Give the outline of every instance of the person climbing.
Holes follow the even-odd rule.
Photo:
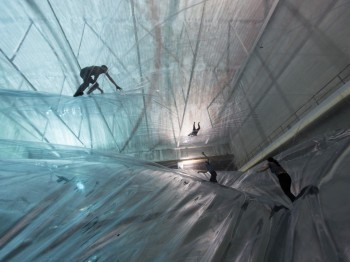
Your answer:
[[[193,124],[193,128],[192,132],[187,136],[197,136],[198,133],[200,129],[200,122],[198,122],[198,127],[196,130],[195,125],[195,121]]]
[[[291,177],[279,163],[278,161],[271,157],[270,156],[267,160],[267,164],[258,171],[262,172],[268,169],[270,169],[272,173],[274,173],[277,177],[279,181],[281,187],[283,191],[293,203],[296,198],[295,195],[291,193],[290,189],[291,185]]]
[[[83,82],[73,96],[75,97],[84,95],[84,90],[90,85],[88,84],[92,84],[90,88],[87,93],[88,94],[92,93],[94,90],[98,89],[103,94],[103,90],[99,87],[99,85],[97,81],[98,77],[102,74],[105,74],[108,78],[115,86],[117,90],[122,90],[122,88],[118,86],[108,73],[108,68],[105,64],[101,66],[92,66],[83,68],[80,72],[80,76],[83,80]],[[94,78],[91,77],[93,76]]]
[[[209,181],[212,182],[217,183],[217,174],[213,167],[210,163],[210,161],[208,157],[206,156],[204,152],[201,153],[207,158],[207,161],[205,161],[205,166],[207,170],[207,172],[209,172],[211,176]]]

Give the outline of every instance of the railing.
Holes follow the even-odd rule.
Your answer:
[[[235,164],[240,167],[246,163],[261,151],[269,145],[281,135],[291,128],[297,121],[309,111],[314,108],[323,101],[327,98],[330,93],[333,92],[339,87],[347,82],[350,78],[350,64],[349,64],[343,69],[334,77],[328,82],[315,94],[305,103],[288,118],[277,128],[271,132],[271,133],[266,139],[266,140],[257,145],[251,152],[247,154],[245,158]]]

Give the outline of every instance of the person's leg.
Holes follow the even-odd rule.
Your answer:
[[[210,175],[211,173],[210,182],[213,182],[217,183],[217,178],[216,180],[217,175],[216,171],[212,171],[211,170]]]
[[[198,126],[197,133],[200,129],[200,122],[198,122]]]
[[[89,86],[89,82],[84,81],[79,87],[76,92],[73,96],[75,97],[78,96],[82,96],[84,94],[84,90]]]
[[[99,84],[96,82],[95,82],[88,91],[87,94],[89,94],[93,92],[94,90],[99,89]]]
[[[96,88],[101,92],[102,95],[104,92],[100,87],[98,87]]]
[[[311,185],[307,185],[309,186],[304,187],[296,197],[295,200],[297,200],[297,199],[305,197],[307,195],[311,195],[320,193],[319,192],[319,190],[317,186]]]
[[[295,198],[295,196],[291,193],[290,189],[291,185],[291,181],[292,182],[290,177],[287,173],[283,173],[278,175],[279,182],[281,186],[281,187],[285,194],[289,197],[292,202],[294,202]]]
[[[196,129],[195,126],[195,121],[193,124],[193,128],[192,132],[187,136],[194,136],[195,134]]]

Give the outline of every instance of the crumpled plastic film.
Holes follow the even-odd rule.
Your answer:
[[[0,170],[1,189],[0,194],[0,261],[346,261],[350,259],[349,245],[350,241],[350,201],[347,195],[350,183],[349,173],[350,157],[349,151],[350,131],[346,129],[324,137],[316,138],[291,148],[276,157],[289,173],[293,181],[292,192],[296,195],[305,192],[292,204],[279,187],[277,180],[269,171],[257,173],[260,164],[245,173],[235,172],[218,172],[218,184],[208,182],[209,174],[199,174],[194,171],[171,170],[152,163],[138,160],[110,152],[41,143],[0,140],[1,159]]]

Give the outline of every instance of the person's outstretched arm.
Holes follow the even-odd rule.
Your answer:
[[[210,163],[209,157],[203,152],[202,151],[202,155],[206,158],[208,163]]]
[[[122,88],[118,86],[112,78],[108,73],[107,71],[106,75],[111,82],[115,85],[117,89],[122,90]]]

